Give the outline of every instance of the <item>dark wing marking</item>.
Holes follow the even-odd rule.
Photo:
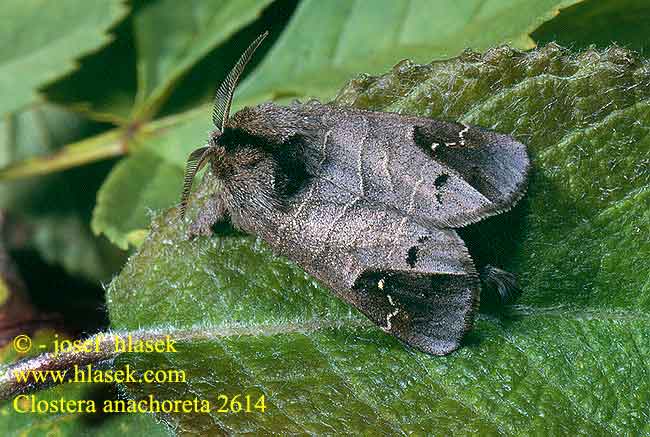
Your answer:
[[[330,157],[332,173],[342,174],[346,169],[348,174],[356,174],[375,184],[367,194],[370,199],[386,204],[439,227],[461,227],[499,213],[511,207],[523,195],[529,166],[525,146],[509,137],[474,127],[422,118],[398,117],[392,114],[361,112],[348,115],[334,124],[332,130],[333,139],[342,145],[336,149],[339,154]],[[351,156],[358,155],[356,144],[348,140],[350,127],[359,116],[367,118],[368,133],[365,147],[369,149],[361,169],[347,165]]]
[[[268,241],[276,251],[289,257],[335,292],[339,296],[356,307],[381,328],[406,343],[427,353],[439,355],[448,353],[459,347],[462,337],[471,327],[478,304],[480,287],[478,277],[464,243],[453,230],[425,226],[398,211],[388,209],[350,194],[330,181],[314,180],[297,198],[279,228],[274,229],[276,239],[267,234]]]
[[[358,278],[353,293],[354,304],[358,308],[385,331],[392,334],[405,343],[427,353],[437,355],[445,355],[460,347],[463,336],[471,328],[478,303],[476,296],[479,290],[475,277],[468,275],[454,275],[425,272],[416,273],[388,270],[366,271]]]
[[[415,143],[436,161],[451,169],[476,191],[483,195],[487,202],[479,204],[467,204],[464,210],[450,220],[451,226],[462,226],[502,212],[514,206],[524,193],[530,164],[525,146],[507,135],[501,134],[477,127],[453,123],[447,123],[428,119],[428,123],[415,124],[413,133]]]

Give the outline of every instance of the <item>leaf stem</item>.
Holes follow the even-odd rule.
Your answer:
[[[120,353],[116,351],[115,339],[123,337],[118,333],[106,333],[97,333],[88,339],[95,349],[91,352],[83,351],[75,351],[64,353],[56,353],[50,352],[42,354],[33,358],[20,361],[12,365],[0,367],[0,400],[7,400],[19,394],[32,392],[49,387],[56,384],[52,378],[48,378],[36,380],[33,374],[45,375],[74,368],[75,365],[82,366],[104,362],[113,359]],[[141,340],[153,340],[164,337],[152,331],[140,331],[129,334],[134,341]],[[18,380],[17,375],[27,376],[28,382]]]
[[[46,174],[109,158],[123,155],[127,148],[121,130],[113,130],[106,133],[75,143],[67,145],[52,155],[40,156],[17,162],[0,169],[0,181],[5,181]]]
[[[41,156],[17,162],[0,169],[0,181],[6,181],[47,174],[98,161],[105,159],[124,155],[132,149],[134,137],[138,137],[156,135],[175,125],[202,113],[206,113],[208,105],[203,105],[182,113],[172,115],[155,121],[138,124],[132,124],[130,128],[118,128],[75,143],[68,144],[52,155]]]

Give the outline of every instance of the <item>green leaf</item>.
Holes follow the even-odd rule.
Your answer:
[[[265,100],[301,96],[332,98],[347,79],[361,72],[382,72],[407,55],[423,61],[460,53],[467,46],[482,49],[509,41],[527,48],[533,46],[527,34],[555,14],[557,10],[577,1],[544,0],[526,8],[522,15],[518,0],[509,6],[499,1],[482,3],[478,0],[455,5],[417,1],[396,2],[392,1],[370,2],[366,0],[317,2],[309,0],[300,3],[289,25],[259,66],[242,85],[242,91],[234,101],[235,109],[247,104],[257,104]],[[127,158],[138,162],[123,163],[111,176],[102,190],[93,219],[93,229],[121,247],[126,247],[130,235],[141,235],[149,220],[146,210],[171,205],[178,201],[178,190],[181,185],[182,171],[188,153],[206,140],[208,128],[209,109],[189,115],[197,130],[193,131],[186,126],[173,126],[148,139],[146,146],[161,159],[151,160],[144,152]],[[158,172],[163,182],[157,188],[150,180]],[[431,26],[436,22],[446,22],[445,26]],[[384,29],[378,40],[376,29]],[[146,17],[150,14],[146,10],[139,13]],[[161,152],[157,143],[166,144]],[[171,13],[159,11],[164,17]],[[122,179],[128,173],[130,180]]]
[[[114,244],[124,249],[140,240],[141,229],[147,228],[150,220],[149,212],[173,206],[180,198],[184,167],[187,154],[199,145],[203,143],[211,125],[208,108],[204,110],[191,112],[152,124],[149,131],[144,133],[137,138],[138,144],[135,152],[128,158],[117,164],[99,191],[91,225],[96,234],[104,233]]]
[[[646,54],[650,48],[650,20],[647,19],[650,14],[650,4],[644,0],[618,0],[613,2],[607,2],[589,1],[580,3],[565,10],[556,18],[544,24],[533,33],[533,38],[540,44],[553,41],[563,45],[567,45],[575,49],[586,48],[594,44],[601,48],[605,48],[614,42],[627,48],[635,50]]]
[[[230,36],[256,18],[272,0],[253,2],[221,0],[206,2],[201,1],[180,3],[169,1],[138,3],[132,15],[115,29],[116,41],[100,52],[83,59],[82,68],[73,74],[47,87],[47,98],[97,120],[112,122],[124,127],[67,146],[55,154],[11,162],[6,168],[0,168],[0,180],[8,180],[44,174],[90,163],[110,157],[122,155],[137,147],[134,137],[157,129],[161,122],[150,120],[169,99],[170,95],[182,79],[193,81],[192,77],[187,77],[188,71],[202,60],[211,49],[227,41],[231,44],[215,58],[219,66],[208,71],[210,93],[214,92],[216,79],[227,73],[223,52],[233,52],[225,58],[238,57],[236,40],[228,40]],[[272,15],[239,33],[238,37],[244,36],[270,20]],[[135,77],[136,55],[133,47],[138,43],[138,84],[130,80],[131,72]],[[109,76],[104,77],[107,65],[115,65]],[[196,104],[196,95],[191,96],[191,106]],[[100,76],[104,78],[99,85],[96,78]]]
[[[6,402],[5,411],[10,414],[1,420],[8,436],[37,437],[48,435],[83,437],[112,437],[118,435],[128,436],[133,435],[146,435],[150,437],[169,437],[169,431],[164,425],[156,421],[151,415],[143,414],[116,414],[101,421],[97,424],[83,415],[75,413],[61,414],[41,414],[35,413],[15,414],[11,405]],[[87,390],[72,390],[66,386],[67,391],[57,387],[43,392],[37,399],[56,403],[61,398],[72,401],[86,400],[93,394]]]
[[[432,357],[407,349],[329,293],[289,261],[274,256],[261,240],[228,234],[189,241],[174,209],[155,217],[150,235],[109,288],[107,297],[112,326],[118,329],[153,329],[179,339],[179,353],[121,356],[120,361],[143,369],[169,367],[188,371],[186,384],[137,384],[127,387],[133,397],[153,393],[162,400],[198,396],[219,406],[218,394],[266,396],[268,409],[265,413],[209,414],[176,414],[166,418],[181,433],[310,433],[423,434],[427,433],[489,435],[613,435],[650,433],[650,383],[647,364],[650,354],[650,63],[621,48],[573,54],[552,45],[525,54],[504,47],[423,66],[404,61],[382,77],[359,76],[338,93],[337,104],[469,122],[511,134],[528,145],[534,165],[528,194],[518,208],[465,232],[479,258],[495,259],[521,277],[525,289],[520,305],[501,315],[482,315],[462,349],[447,357]],[[216,188],[209,175],[194,195],[188,214],[191,218]]]
[[[300,97],[330,98],[352,76],[361,72],[375,74],[383,71],[402,59],[409,58],[418,62],[426,62],[458,55],[466,48],[481,50],[500,44],[508,43],[516,47],[529,49],[535,45],[528,35],[541,24],[556,15],[560,9],[576,3],[581,0],[547,0],[531,2],[525,0],[495,1],[474,0],[450,3],[445,1],[413,0],[396,2],[391,0],[327,1],[308,0],[301,2],[290,24],[259,67],[242,86],[237,105],[255,104],[265,100]]]
[[[48,85],[43,89],[43,93],[48,101],[82,114],[93,119],[118,125],[128,125],[129,117],[134,106],[137,89],[135,43],[132,29],[133,17],[137,12],[137,7],[143,2],[134,2],[134,8],[126,19],[119,23],[112,31],[113,40],[100,51],[84,57],[80,60],[78,69],[72,73]],[[106,74],[106,66],[115,66],[110,69],[110,74]]]
[[[30,180],[7,181],[0,185],[0,208],[6,211],[25,228],[21,247],[35,248],[46,261],[63,266],[68,272],[88,278],[94,281],[109,280],[124,262],[124,255],[107,241],[93,235],[88,225],[89,217],[95,202],[95,193],[108,169],[104,166],[95,166],[46,176]],[[6,117],[0,123],[0,166],[22,159],[33,163],[45,155],[60,153],[62,145],[96,132],[92,125],[78,116],[50,105],[35,105],[33,109]],[[56,165],[57,159],[50,159],[42,163],[49,166]]]
[[[255,19],[272,0],[191,0],[180,2],[173,0],[163,0],[145,5],[134,18],[134,28],[138,57],[137,67],[138,73],[138,93],[136,101],[135,118],[153,115],[168,96],[176,82],[194,65],[212,49],[225,41],[239,29]]]
[[[3,43],[0,52],[0,116],[21,109],[37,100],[37,89],[74,69],[74,60],[80,56],[98,49],[108,41],[107,30],[126,14],[127,9],[121,0],[111,0],[99,2],[91,2],[80,0],[62,0],[54,2],[45,2],[34,0],[8,0],[3,2],[3,25],[0,31],[0,39]]]
[[[168,0],[136,2],[132,15],[115,30],[116,41],[104,50],[83,60],[81,69],[74,74],[48,87],[46,91],[49,99],[83,113],[92,118],[121,125],[136,124],[140,126],[155,116],[187,74],[217,46],[221,47],[237,32],[258,18],[272,0],[255,1],[251,0],[191,0],[180,2]],[[212,89],[222,73],[221,68],[208,72],[208,80]],[[105,75],[106,65],[116,65],[112,72],[98,84],[97,77]],[[224,56],[221,52],[219,62],[223,62]]]

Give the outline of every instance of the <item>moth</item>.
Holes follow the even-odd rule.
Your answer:
[[[276,253],[292,260],[345,301],[353,305],[386,332],[414,348],[433,355],[444,355],[458,348],[464,335],[471,329],[478,308],[481,290],[481,278],[457,229],[510,209],[524,194],[529,165],[526,147],[509,136],[474,126],[426,118],[340,107],[313,101],[282,106],[271,103],[241,109],[230,118],[229,114],[235,88],[241,73],[267,33],[260,35],[244,52],[217,91],[212,116],[215,127],[206,144],[189,154],[179,210],[184,217],[193,180],[199,169],[208,164],[219,190],[200,210],[190,225],[190,235],[210,235],[213,224],[229,219],[234,228],[261,237]],[[483,280],[496,286],[504,301],[518,293],[512,274],[488,265]]]

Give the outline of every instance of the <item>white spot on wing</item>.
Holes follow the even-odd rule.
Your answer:
[[[391,319],[396,316],[399,312],[399,308],[396,307],[390,294],[387,294],[387,297],[391,306],[395,307],[394,311],[388,313],[386,317],[386,326],[381,328],[386,332],[389,332],[392,328],[392,324]]]
[[[468,125],[464,124],[463,123],[464,129],[459,132],[460,144],[461,146],[465,146],[465,139],[464,135],[468,132],[470,128]]]

